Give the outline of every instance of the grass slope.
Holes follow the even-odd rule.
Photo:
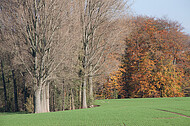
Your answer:
[[[186,117],[176,114],[170,112],[173,112],[179,113],[183,115],[190,116],[190,97],[186,97],[182,98],[156,98],[132,99],[100,100],[96,100],[96,104],[102,105],[99,107],[80,110],[76,110],[60,112],[45,113],[35,114],[10,114],[6,115],[5,113],[0,115],[0,126],[123,126],[127,125],[132,126],[190,126],[190,118]],[[159,110],[164,110],[171,111],[169,112]]]

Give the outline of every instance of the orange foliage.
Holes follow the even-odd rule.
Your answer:
[[[121,91],[122,93],[122,88],[120,84],[117,82],[120,80],[118,80],[120,77],[121,76],[120,73],[114,73],[114,72],[108,76],[110,77],[108,78],[106,83],[104,83],[102,92],[104,100],[105,99],[113,99],[118,98],[118,94],[119,96]]]
[[[138,17],[132,21],[135,27],[131,33],[126,39],[126,48],[125,53],[123,56],[122,62],[118,71],[110,75],[108,81],[104,85],[104,91],[106,98],[116,98],[114,93],[116,93],[122,97],[180,97],[184,95],[183,91],[183,87],[187,86],[187,81],[189,76],[186,72],[185,67],[189,66],[189,58],[185,51],[185,54],[183,48],[183,43],[187,40],[186,36],[180,31],[181,27],[177,23],[173,23],[166,20],[160,19]]]

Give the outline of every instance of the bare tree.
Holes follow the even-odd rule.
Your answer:
[[[92,77],[98,74],[98,73],[102,67],[109,53],[112,52],[116,45],[114,40],[117,36],[119,32],[118,28],[114,27],[118,18],[121,15],[124,8],[126,4],[123,0],[83,0],[79,2],[80,10],[80,17],[82,42],[83,58],[83,74],[84,72],[83,81],[83,108],[87,108],[86,95],[86,93],[87,83],[89,79],[89,87],[90,87],[89,91],[91,104],[92,104],[93,98],[93,90]]]
[[[60,32],[62,26],[63,12],[63,2],[58,0],[51,0],[47,1],[43,0],[38,1],[26,0],[23,7],[25,20],[26,24],[25,25],[26,28],[24,34],[27,44],[31,52],[30,53],[32,57],[31,59],[32,59],[33,68],[31,69],[28,68],[28,72],[30,73],[33,78],[35,97],[35,111],[36,113],[43,112],[48,112],[49,110],[49,81],[54,77],[53,75],[55,71],[62,62],[65,59],[59,54],[60,46],[63,46],[63,43],[60,43],[60,37],[59,30]],[[19,53],[20,59],[23,59]],[[62,58],[61,61],[58,59]]]
[[[62,22],[64,15],[63,8],[67,1],[55,0],[26,0],[22,1],[12,0],[3,1],[4,6],[2,7],[7,8],[4,16],[9,15],[5,20],[8,22],[7,25],[11,31],[10,37],[12,45],[14,45],[14,50],[16,53],[19,63],[24,65],[26,70],[30,75],[33,81],[33,87],[35,99],[34,106],[35,104],[35,113],[49,112],[49,83],[54,77],[54,73],[58,67],[64,59],[61,54],[62,49],[61,48],[64,44],[61,39],[60,31],[62,27]]]

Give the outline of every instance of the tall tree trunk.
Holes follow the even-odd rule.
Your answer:
[[[72,102],[71,98],[72,100],[71,95],[70,93],[69,102],[70,100],[69,104],[70,102],[69,109],[70,110],[72,110]]]
[[[39,93],[41,94],[37,94],[35,95],[40,95],[36,97],[40,97],[36,99],[40,100],[40,102],[38,101],[37,100],[36,104],[40,103],[39,108],[40,106],[40,113],[49,112],[49,82],[45,83],[47,84],[42,85],[42,88],[38,89],[40,90]],[[36,113],[38,113],[37,111]]]
[[[57,111],[58,110],[57,107],[57,90],[55,86],[54,87],[55,90],[54,95],[54,110]]]
[[[45,85],[42,86],[41,95],[41,111],[42,113],[46,112],[46,92]]]
[[[15,112],[19,111],[18,110],[18,104],[17,91],[16,78],[15,77],[14,70],[12,70],[12,75],[14,87],[14,98],[15,108]]]
[[[81,82],[79,89],[79,109],[83,108],[81,107],[82,101],[82,84]]]
[[[85,72],[83,83],[83,109],[87,108],[87,102],[86,99],[87,101],[86,95],[87,81],[87,76]]]
[[[65,94],[64,83],[63,81],[62,90],[62,111],[66,110],[65,109]]]
[[[41,96],[42,94],[41,101],[41,112],[49,112],[49,84],[47,81],[47,84],[42,86],[41,94],[42,92]]]
[[[49,81],[46,85],[46,112],[49,112]]]
[[[93,92],[93,79],[92,75],[93,77],[92,72],[92,65],[90,65],[90,69],[89,82],[89,88],[90,102],[90,106],[93,107],[93,105],[92,105],[94,101]]]
[[[71,88],[71,92],[72,102],[72,109],[75,110],[75,106],[74,99],[73,90]]]
[[[25,80],[26,82],[25,77],[25,72],[22,73],[23,77],[23,87],[24,97],[24,101],[23,99],[24,103],[23,106],[23,110],[27,111],[26,110],[26,106],[25,105],[27,101],[27,94]]]
[[[51,110],[52,112],[55,111],[54,106],[54,90],[50,91],[52,92],[51,95]]]
[[[5,107],[5,111],[8,111],[7,108],[8,110],[7,105],[7,98],[6,85],[4,74],[3,65],[3,61],[1,59],[1,66],[2,78],[4,89],[4,95]]]
[[[41,94],[41,89],[42,88],[38,87],[37,88],[35,91],[35,101],[34,106],[35,104],[35,113],[41,113],[41,98],[40,100]]]

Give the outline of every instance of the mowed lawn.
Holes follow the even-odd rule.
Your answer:
[[[152,98],[122,99],[100,100],[96,100],[96,104],[100,105],[100,107],[91,108],[87,109],[75,110],[60,112],[43,113],[37,114],[12,114],[0,113],[0,126],[190,126],[190,97],[184,97],[182,98]]]

